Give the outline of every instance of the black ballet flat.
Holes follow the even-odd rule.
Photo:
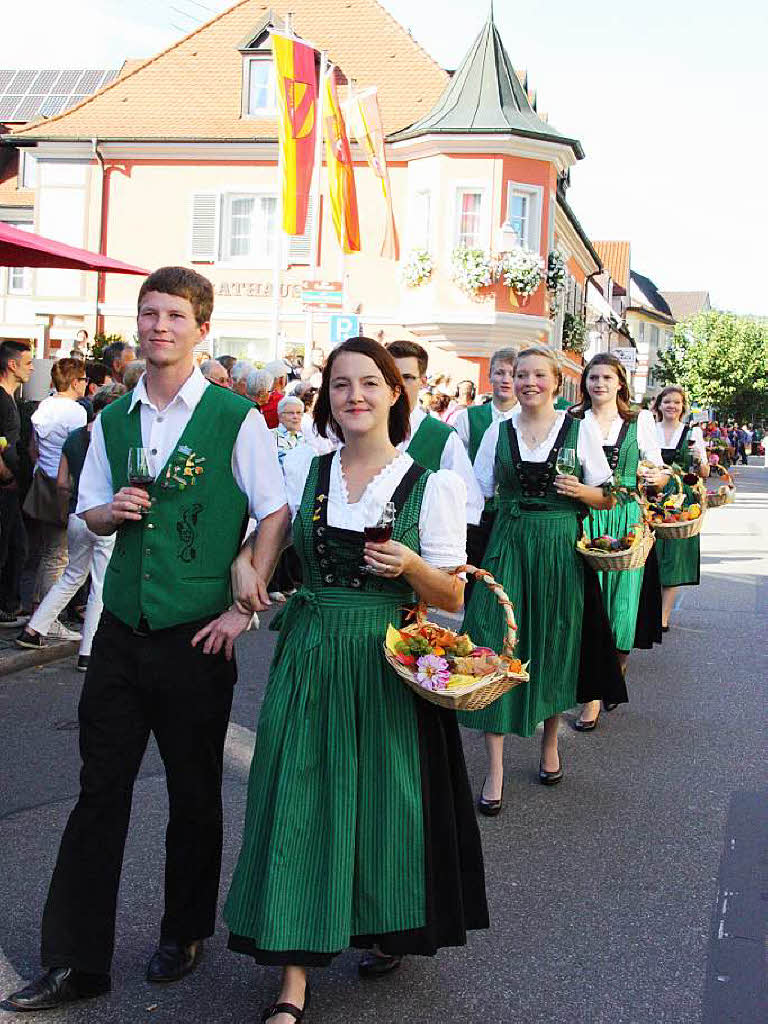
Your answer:
[[[300,1024],[304,1020],[310,1004],[310,992],[309,981],[307,980],[306,984],[304,1004],[301,1009],[290,1003],[280,1002],[270,1005],[263,1011],[261,1020],[264,1024],[272,1017],[284,1012],[294,1017],[297,1024]]]
[[[577,717],[572,723],[575,730],[579,732],[587,732],[594,731],[598,724],[600,717],[600,711],[596,718],[590,721],[583,721]]]
[[[502,808],[503,800],[503,785],[502,788],[502,796],[497,800],[488,800],[483,796],[484,788],[487,776],[481,788],[480,794],[477,801],[477,807],[479,812],[485,816],[492,817],[498,816]]]
[[[540,760],[538,776],[540,783],[547,786],[553,786],[560,783],[562,781],[563,777],[562,757],[560,757],[560,767],[555,771],[550,772],[543,770]]]

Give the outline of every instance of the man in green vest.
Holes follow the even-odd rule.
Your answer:
[[[481,406],[472,406],[458,414],[453,422],[458,436],[462,441],[473,464],[485,433],[492,423],[510,418],[517,401],[514,390],[514,375],[517,352],[512,348],[501,348],[493,354],[490,364],[490,378],[493,394],[492,401]],[[467,550],[469,563],[481,567],[493,523],[493,498],[486,503],[478,526],[468,527]],[[470,580],[464,601],[468,600],[474,581]]]
[[[422,346],[415,342],[407,340],[397,340],[387,345],[387,349],[394,359],[402,376],[410,408],[410,437],[399,445],[400,450],[406,450],[416,463],[430,470],[448,469],[457,473],[464,481],[467,493],[466,515],[468,523],[477,524],[480,520],[484,502],[468,457],[455,431],[436,417],[428,415],[418,404],[419,391],[426,385],[426,376],[428,365],[428,354]]]
[[[192,970],[200,959],[203,939],[214,932],[222,846],[221,776],[224,744],[236,675],[231,644],[251,622],[252,613],[268,606],[267,588],[290,518],[273,440],[259,412],[243,398],[208,383],[195,365],[193,351],[208,335],[213,304],[213,289],[208,279],[183,267],[165,267],[147,277],[138,295],[138,333],[147,367],[134,391],[106,408],[96,424],[81,477],[77,511],[96,535],[118,534],[104,584],[104,610],[94,642],[79,708],[82,765],[80,796],[65,829],[44,912],[41,951],[46,973],[7,999],[16,1010],[44,1010],[109,992],[117,897],[134,783],[151,733],[155,737],[165,768],[169,802],[165,873],[165,911],[146,977],[152,982],[174,982]],[[141,483],[128,462],[140,448],[150,470]],[[249,515],[260,523],[254,544],[240,547]],[[238,602],[233,604],[229,573],[233,568]]]

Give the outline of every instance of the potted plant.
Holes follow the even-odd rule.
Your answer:
[[[431,277],[434,267],[432,257],[426,249],[412,249],[401,265],[401,279],[408,287],[415,288],[425,283]]]
[[[562,342],[563,348],[580,354],[584,352],[588,345],[588,336],[586,323],[583,319],[575,314],[568,312],[563,316],[563,325]]]
[[[496,279],[501,281],[513,291],[518,298],[524,302],[537,290],[544,279],[545,267],[543,259],[536,253],[522,247],[517,247],[499,255],[495,263]]]
[[[479,249],[470,249],[460,245],[454,249],[452,255],[451,277],[460,289],[469,295],[475,296],[479,290],[494,283],[494,262],[489,253]]]
[[[561,296],[565,286],[567,271],[565,254],[560,249],[555,248],[548,255],[547,267],[546,286],[550,296],[550,316],[554,318],[558,309]]]

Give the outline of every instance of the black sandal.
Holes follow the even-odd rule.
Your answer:
[[[272,1017],[280,1013],[285,1013],[289,1014],[295,1018],[297,1024],[301,1024],[310,1005],[310,990],[309,981],[307,981],[305,992],[304,1006],[300,1009],[293,1004],[284,1002],[276,1003],[268,1007],[263,1011],[261,1019],[264,1024]]]

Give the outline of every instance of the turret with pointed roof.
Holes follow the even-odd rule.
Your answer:
[[[430,113],[412,125],[389,136],[389,141],[400,141],[424,135],[443,133],[458,134],[471,133],[516,135],[560,143],[571,147],[576,159],[585,157],[580,142],[566,137],[539,117],[513,67],[496,26],[491,5],[488,18],[482,30]]]

